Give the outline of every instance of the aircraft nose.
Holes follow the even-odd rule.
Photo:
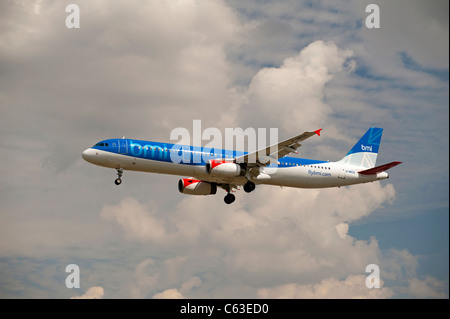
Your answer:
[[[82,158],[87,161],[89,162],[93,162],[92,161],[95,157],[97,155],[95,150],[91,148],[88,148],[82,152]]]

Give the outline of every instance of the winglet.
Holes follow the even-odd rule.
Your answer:
[[[320,135],[320,133],[322,129],[319,129],[313,132],[316,133],[319,137]]]

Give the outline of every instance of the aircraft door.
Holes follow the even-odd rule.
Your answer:
[[[126,139],[119,139],[118,141],[119,149],[119,153],[122,154],[126,154],[128,150],[128,144]]]
[[[345,179],[346,177],[346,171],[344,166],[340,166],[338,169],[338,178]]]

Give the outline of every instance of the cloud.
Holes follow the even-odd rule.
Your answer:
[[[34,14],[34,5],[25,1],[4,4],[2,20],[2,49],[1,104],[11,106],[6,108],[1,126],[9,141],[21,138],[44,144],[40,149],[35,162],[55,173],[61,173],[74,165],[79,158],[79,152],[101,137],[132,135],[138,137],[151,136],[168,141],[170,130],[176,127],[190,127],[193,119],[203,119],[205,125],[212,126],[217,118],[227,114],[228,107],[232,104],[230,64],[227,59],[226,46],[232,40],[240,25],[231,9],[219,0],[200,3],[193,1],[180,1],[176,4],[163,1],[116,3],[112,5],[107,1],[102,0],[95,2],[84,1],[79,2],[82,24],[80,29],[70,30],[64,26],[65,2],[38,2],[39,14]],[[11,81],[11,78],[20,78],[20,82]],[[40,132],[39,138],[33,132]]]
[[[102,208],[101,215],[108,220],[119,225],[125,240],[164,247],[167,252],[188,251],[189,253],[161,260],[147,259],[138,264],[135,271],[136,285],[132,290],[132,295],[137,298],[152,296],[156,298],[187,298],[209,289],[216,290],[217,281],[193,273],[213,273],[216,277],[233,282],[240,281],[240,291],[246,291],[247,295],[240,295],[237,288],[217,293],[219,297],[241,296],[252,296],[266,298],[391,298],[396,292],[416,297],[443,297],[445,285],[439,280],[419,280],[416,273],[418,259],[405,250],[390,250],[384,253],[373,236],[370,240],[358,240],[348,234],[349,224],[371,214],[383,205],[392,203],[395,197],[395,190],[391,184],[371,183],[357,187],[317,190],[277,189],[261,186],[250,196],[239,196],[232,209],[213,197],[185,197],[170,214],[162,214],[152,205],[145,205],[132,198],[127,198],[115,205],[108,205]],[[378,264],[381,270],[382,289],[368,289],[365,285],[365,276],[361,275],[368,264]],[[197,208],[207,200],[209,211]],[[399,286],[396,282],[407,284],[407,288]],[[273,197],[274,190],[278,196]]]
[[[151,298],[156,299],[185,299],[185,297],[176,289],[168,289],[156,294]]]
[[[349,225],[346,223],[341,223],[335,226],[336,230],[337,231],[340,238],[345,239],[346,235],[347,236],[349,228]]]
[[[197,276],[192,276],[185,268],[191,265],[187,257],[175,256],[176,257],[160,258],[156,259],[148,258],[141,261],[137,264],[134,270],[134,280],[127,288],[130,295],[134,298],[146,298],[154,296],[161,298],[168,299],[182,296],[191,296],[192,290],[201,286],[202,280]]]
[[[431,276],[427,276],[424,280],[417,278],[412,278],[408,280],[408,288],[400,288],[399,290],[406,294],[411,296],[414,298],[448,298],[448,288],[444,282],[437,279]]]
[[[158,241],[165,237],[166,231],[162,221],[155,218],[148,212],[148,208],[144,205],[140,204],[137,200],[128,197],[124,199],[117,205],[104,205],[100,214],[103,218],[117,222],[117,224],[123,227],[127,239],[143,241]]]
[[[98,286],[93,286],[95,287],[90,287],[86,292],[86,293],[80,296],[73,297],[70,299],[102,299],[104,295],[104,290],[103,288]]]
[[[361,275],[350,275],[344,280],[339,280],[333,277],[322,280],[320,283],[307,285],[291,284],[280,286],[274,288],[266,289],[265,288],[258,290],[258,296],[262,298],[299,299],[297,298],[306,299],[363,299],[371,299],[390,298],[394,295],[392,289],[383,287],[368,289],[365,284],[366,277]]]
[[[201,280],[199,277],[194,276],[184,283],[183,284],[181,288],[182,291],[189,291],[194,288],[200,286],[202,281]]]
[[[190,251],[189,255],[181,256],[161,262],[145,261],[137,267],[136,272],[142,273],[142,269],[152,269],[145,289],[141,286],[139,295],[144,296],[152,291],[159,291],[170,283],[182,288],[166,292],[171,295],[178,293],[189,296],[190,288],[211,284],[209,280],[194,275],[189,269],[195,269],[195,265],[204,264],[201,268],[208,272],[242,281],[246,285],[256,287],[296,279],[310,284],[324,279],[324,274],[339,277],[364,272],[366,265],[373,263],[384,265],[385,261],[380,255],[380,250],[375,239],[369,241],[357,240],[347,234],[348,223],[370,214],[384,203],[392,201],[395,195],[392,185],[381,186],[379,182],[358,187],[324,190],[274,189],[270,187],[258,187],[253,198],[240,196],[232,209],[211,197],[186,197],[170,215],[162,214],[129,197],[114,205],[108,205],[102,208],[101,215],[122,228],[125,239],[163,247],[169,251]],[[200,203],[211,198],[208,211],[198,209]],[[212,265],[210,257],[216,260]],[[278,196],[273,197],[274,190]]]
[[[379,69],[373,71],[395,76],[389,68],[394,66],[393,61],[394,54],[397,52],[408,52],[419,64],[429,68],[448,68],[448,50],[449,40],[448,15],[443,13],[448,11],[448,2],[442,1],[433,3],[430,7],[419,0],[410,1],[400,0],[394,4],[390,1],[382,0],[377,3],[380,9],[380,29],[375,32],[364,27],[360,29],[361,35],[364,40],[364,48],[366,52]],[[356,8],[362,9],[368,4],[360,1],[354,1]],[[400,71],[402,77],[408,75],[396,66],[395,70]],[[418,80],[411,72],[409,75]],[[388,46],[391,50],[382,50]]]
[[[145,298],[149,291],[156,289],[160,276],[158,272],[155,271],[155,262],[152,258],[148,258],[139,263],[136,267],[134,274],[135,281],[135,285],[131,289],[131,296],[134,298]]]
[[[315,41],[304,48],[296,55],[285,59],[280,67],[263,68],[253,77],[246,93],[247,103],[241,108],[247,116],[243,121],[252,123],[259,128],[263,122],[266,127],[280,127],[284,134],[297,134],[299,126],[312,129],[320,126],[327,122],[327,118],[333,113],[332,107],[324,102],[324,93],[325,85],[332,79],[334,74],[343,70],[348,60],[353,55],[352,51],[339,49],[334,42]],[[258,123],[252,120],[256,111],[258,115]]]
[[[193,277],[192,277],[184,283],[182,284],[180,289],[176,288],[173,288],[167,289],[161,292],[154,294],[152,298],[155,299],[186,299],[185,294],[189,295],[190,294],[192,289],[200,286],[202,282],[200,278],[196,276],[195,276]]]

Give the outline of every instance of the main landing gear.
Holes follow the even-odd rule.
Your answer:
[[[256,187],[254,183],[250,181],[248,181],[244,186],[244,191],[247,193],[249,193],[253,191]]]
[[[226,204],[230,204],[234,202],[235,200],[235,195],[230,193],[229,191],[228,193],[224,198],[224,200]]]
[[[227,195],[224,197],[224,201],[226,204],[230,204],[234,202],[235,200],[235,195],[233,194],[231,194],[231,187],[230,185],[226,185],[222,187],[227,191]],[[248,181],[244,186],[244,191],[247,193],[249,193],[253,191],[256,187],[254,183],[250,181]]]
[[[227,194],[224,198],[224,202],[227,204],[230,204],[234,202],[235,200],[235,195],[230,193],[232,188],[229,184],[226,184],[222,186],[227,192]]]
[[[122,182],[121,178],[123,173],[123,169],[119,168],[116,169],[117,171],[118,178],[115,181],[115,183],[116,185],[120,185]]]

